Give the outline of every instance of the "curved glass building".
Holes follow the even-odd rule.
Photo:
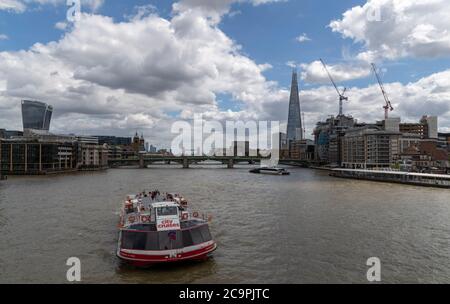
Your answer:
[[[34,101],[22,100],[22,111],[23,127],[25,131],[31,129],[36,130],[49,131],[53,109],[53,107],[42,102]]]

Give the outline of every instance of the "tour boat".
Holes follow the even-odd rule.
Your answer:
[[[250,173],[260,174],[279,175],[287,175],[291,174],[285,169],[281,168],[271,168],[265,167],[267,168],[258,168],[250,170]]]
[[[176,262],[190,260],[206,260],[217,247],[216,243],[213,239],[209,230],[209,224],[211,217],[196,211],[192,211],[183,197],[177,194],[161,194],[156,191],[149,193],[143,193],[136,195],[129,195],[122,206],[120,217],[117,256],[122,260],[136,266],[147,266],[160,263]]]

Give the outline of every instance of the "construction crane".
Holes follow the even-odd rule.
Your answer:
[[[302,123],[303,137],[304,141],[306,138],[306,131],[305,118],[305,114],[306,113],[302,112]]]
[[[376,77],[380,87],[386,103],[386,105],[382,107],[385,111],[385,119],[387,120],[389,117],[389,111],[393,111],[394,109],[389,99],[383,84],[379,75],[377,71],[377,69],[374,63],[371,64],[374,73]]]
[[[341,93],[331,75],[325,63],[321,58],[320,60],[326,71],[329,77],[339,96],[339,116],[342,116],[343,114],[343,101],[348,101],[348,97],[347,97],[344,95],[347,90],[345,87],[342,93]]]

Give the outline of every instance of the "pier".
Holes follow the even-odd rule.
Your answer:
[[[450,189],[450,175],[429,174],[408,172],[394,171],[366,170],[344,169],[340,168],[331,170],[330,176],[341,178],[375,181],[378,182],[382,182],[395,183],[419,186],[442,188]]]

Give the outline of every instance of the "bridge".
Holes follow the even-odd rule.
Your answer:
[[[214,156],[173,156],[151,155],[142,154],[138,157],[123,159],[110,159],[108,163],[110,167],[115,168],[123,166],[137,166],[140,168],[148,168],[149,165],[158,164],[169,164],[176,163],[182,165],[183,168],[187,169],[193,164],[198,164],[207,161],[213,161],[227,166],[227,168],[232,169],[237,164],[243,163],[252,164],[261,163],[261,161],[270,158],[244,156],[246,157]],[[280,162],[281,164],[299,166],[303,166],[305,167],[309,165],[308,161],[292,160],[284,160]]]
[[[191,164],[197,164],[201,162],[208,161],[213,161],[227,165],[228,168],[234,168],[234,165],[240,163],[246,163],[251,164],[260,163],[263,158],[259,157],[233,157],[205,156],[169,156],[151,155],[147,155],[143,154],[138,157],[125,159],[113,159],[109,160],[109,165],[114,168],[114,167],[127,166],[138,166],[141,168],[146,168],[150,165],[159,163],[168,164],[177,163],[181,165],[186,169],[190,167]]]

